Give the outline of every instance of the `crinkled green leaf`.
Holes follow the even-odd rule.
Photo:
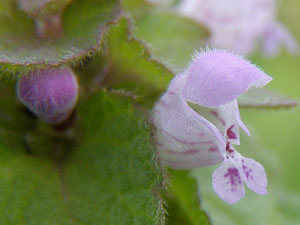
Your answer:
[[[131,20],[124,18],[117,24],[111,27],[111,31],[107,40],[108,56],[107,62],[110,66],[105,68],[106,71],[100,73],[107,75],[102,79],[102,85],[109,88],[129,90],[135,94],[138,102],[150,108],[158,98],[167,88],[170,81],[175,75],[166,65],[164,62],[169,62],[168,58],[165,60],[158,54],[153,54],[147,46],[148,44],[136,38],[135,34],[139,35],[139,26],[133,34],[133,23]],[[186,47],[182,48],[178,46],[179,50],[175,50],[175,45],[179,44],[183,46],[182,40],[185,36],[176,37],[174,29],[177,21],[188,24],[186,29],[182,26],[178,26],[183,29],[182,34],[190,35],[194,34],[194,45],[196,42],[199,47],[200,39],[205,32],[196,24],[189,20],[171,13],[163,14],[156,13],[152,19],[158,17],[159,19],[151,21],[147,21],[149,29],[141,25],[142,30],[149,32],[143,36],[146,41],[151,40],[150,36],[156,38],[157,44],[160,43],[157,37],[158,33],[154,32],[155,26],[159,26],[160,31],[167,30],[162,37],[164,44],[158,46],[153,50],[161,49],[172,58],[175,54],[181,57],[189,58],[186,53],[180,52],[181,50],[193,52],[192,47]],[[170,25],[170,29],[161,26],[168,26],[169,24],[164,24],[169,20],[175,19],[174,23]],[[146,14],[146,20],[151,15]],[[142,18],[141,20],[136,23],[138,24],[142,22]],[[160,25],[160,21],[165,25]],[[196,25],[197,29],[193,29]],[[98,74],[100,70],[96,70]],[[152,26],[150,24],[154,22]]]
[[[49,224],[58,225],[81,224],[79,223],[72,223],[65,204],[63,193],[61,190],[61,180],[54,164],[50,161],[27,154],[21,149],[9,148],[1,142],[0,146],[0,207],[1,225],[8,225],[22,224],[27,225],[47,225]]]
[[[103,39],[108,29],[108,26],[116,20],[120,13],[119,6],[119,0],[107,0],[103,1],[93,0],[77,0],[68,6],[64,12],[63,17],[63,36],[56,40],[40,40],[35,37],[35,28],[33,19],[27,16],[25,12],[18,10],[17,5],[12,2],[5,4],[7,10],[0,11],[0,71],[7,71],[11,72],[18,71],[22,72],[35,67],[41,67],[49,65],[56,66],[62,65],[68,63],[75,63],[87,56],[101,49],[103,44]]]
[[[135,224],[140,225],[163,224],[164,218],[162,204],[159,193],[162,186],[162,176],[155,156],[155,152],[151,144],[151,130],[144,116],[133,108],[132,102],[128,97],[121,94],[110,94],[102,91],[94,94],[80,104],[78,115],[78,129],[73,130],[77,138],[67,145],[65,139],[55,140],[51,139],[53,148],[48,156],[25,150],[26,141],[18,140],[18,146],[6,141],[3,135],[6,131],[4,127],[0,135],[0,207],[1,225],[13,225],[17,224],[32,225],[80,225]],[[58,157],[60,152],[65,152],[64,158]],[[30,146],[41,150],[43,146]]]
[[[119,23],[113,26],[108,41],[108,45],[109,57],[111,61],[111,69],[105,80],[104,85],[108,87],[129,90],[138,96],[138,101],[145,105],[151,106],[161,93],[166,90],[169,82],[174,75],[166,66],[155,59],[143,42],[135,38],[132,34],[130,20],[126,19],[122,19]]]
[[[290,98],[284,95],[281,95],[273,91],[271,91],[265,88],[259,88],[257,89],[253,89],[242,95],[238,98],[238,102],[240,107],[257,108],[268,108],[272,109],[281,108],[290,108],[298,106],[298,101]]]
[[[189,171],[180,171],[170,170],[170,183],[165,193],[166,203],[168,215],[167,220],[167,224],[172,225],[209,225],[210,223],[209,219],[205,212],[200,208],[200,200],[199,196],[197,192],[197,185],[195,179],[189,175]]]
[[[11,148],[17,148],[24,147],[24,143],[26,136],[36,125],[36,117],[27,110],[18,102],[16,100],[14,85],[12,82],[2,79],[0,79],[0,90],[1,88],[0,97],[0,141],[2,141],[2,144]]]
[[[83,223],[91,225],[124,224],[148,225],[149,224],[161,224],[163,220],[162,202],[159,197],[160,186],[162,181],[162,177],[159,168],[155,155],[155,151],[150,142],[151,136],[151,130],[143,115],[135,110],[132,106],[131,101],[124,97],[118,96],[111,96],[104,92],[100,92],[92,96],[80,106],[79,116],[82,120],[82,139],[80,145],[75,150],[69,162],[66,166],[65,181],[67,192],[68,205],[70,206],[70,212],[74,219]]]

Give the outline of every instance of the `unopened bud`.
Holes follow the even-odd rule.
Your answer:
[[[62,122],[68,118],[77,102],[78,94],[78,82],[76,77],[72,70],[68,68],[59,69],[57,68],[49,68],[47,69],[35,70],[24,76],[19,79],[17,83],[17,94],[20,101],[24,104],[34,113],[41,119],[51,124],[58,124]]]

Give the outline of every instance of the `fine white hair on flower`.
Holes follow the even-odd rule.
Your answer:
[[[177,9],[179,13],[196,21],[207,26],[211,33],[211,36],[208,42],[220,48],[230,49],[236,53],[246,55],[251,54],[256,48],[260,41],[262,44],[262,51],[267,56],[272,56],[277,54],[282,44],[287,48],[289,52],[294,53],[298,52],[299,47],[296,41],[286,28],[276,20],[276,4],[275,0],[182,0]]]
[[[250,135],[249,131],[241,119],[237,102],[237,97],[252,88],[259,88],[270,82],[272,78],[252,64],[235,54],[222,50],[208,50],[196,54],[187,69],[172,80],[167,91],[155,105],[152,116],[155,132],[154,136],[161,162],[175,169],[190,169],[209,166],[217,163],[224,162],[213,174],[213,187],[217,194],[229,204],[239,201],[244,195],[244,183],[255,192],[263,195],[267,193],[267,179],[263,166],[251,159],[241,156],[232,145],[240,145],[240,128]]]

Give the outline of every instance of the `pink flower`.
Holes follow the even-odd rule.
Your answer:
[[[70,68],[57,69],[55,68],[51,68],[49,69],[44,69],[33,71],[19,79],[17,85],[17,92],[19,100],[24,104],[34,113],[40,118],[45,121],[51,124],[58,124],[62,122],[67,119],[70,114],[75,106],[77,102],[78,94],[78,84],[77,79],[75,75]]]
[[[294,53],[298,51],[298,45],[296,41],[289,32],[283,25],[276,21],[276,5],[274,0],[183,0],[178,9],[180,13],[208,27],[211,32],[209,43],[217,47],[229,49],[239,54],[251,54],[255,49],[258,41],[263,40],[263,53],[268,56],[275,55],[279,50],[280,45],[285,45],[290,52]]]
[[[246,92],[250,88],[262,87],[273,79],[239,56],[225,51],[212,50],[196,55],[188,68],[172,80],[167,91],[156,104],[153,111],[153,122],[155,129],[155,138],[161,162],[175,169],[190,169],[207,166],[222,162],[221,166],[214,171],[212,178],[213,188],[220,197],[230,204],[237,202],[244,196],[244,182],[255,192],[262,195],[266,194],[267,179],[263,166],[251,159],[243,157],[234,149],[233,145],[240,145],[239,128],[241,128],[249,135],[249,131],[241,120],[237,101],[237,97]]]

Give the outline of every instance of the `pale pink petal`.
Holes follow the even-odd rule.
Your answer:
[[[221,106],[217,108],[218,115],[225,121],[225,125],[223,133],[229,143],[233,144],[238,145],[240,144],[240,136],[239,131],[240,125],[238,119],[239,110],[238,108],[237,99],[233,101],[228,103]]]
[[[225,109],[223,110],[224,112],[229,117],[226,119],[227,124],[225,128],[226,133],[225,134],[232,144],[239,145],[240,136],[239,133],[239,128],[242,128],[246,134],[248,134],[250,137],[250,132],[244,123],[242,122],[240,114],[238,105],[237,100],[235,100],[231,102],[221,106],[218,108]]]
[[[224,137],[224,133],[227,120],[226,122],[225,119],[227,119],[223,117],[223,113],[221,116],[222,110],[221,111],[220,107],[216,108],[211,108],[203,107],[203,106],[191,103],[188,103],[190,107],[200,115],[209,121],[217,127],[217,128],[222,134]]]
[[[208,166],[222,161],[223,159],[221,152],[224,152],[226,143],[225,139],[221,132],[210,122],[201,116],[192,109],[181,96],[181,92],[182,88],[185,84],[186,77],[184,73],[176,77],[171,83],[168,90],[156,104],[153,111],[153,123],[155,127],[155,138],[159,152],[160,158],[163,162],[173,168],[180,169],[184,169]]]
[[[239,112],[237,100],[236,101],[238,111],[237,109],[236,112],[236,117],[240,128],[249,136],[251,135],[249,130],[246,126],[242,121],[241,119],[240,112]]]
[[[212,177],[212,182],[213,188],[220,198],[230,204],[233,204],[237,202],[242,198],[244,197],[245,193],[242,177],[239,171],[236,167],[234,163],[229,159],[224,161],[221,166],[214,171]]]
[[[263,166],[259,163],[252,159],[248,158],[243,158],[241,162],[241,169],[243,173],[244,180],[249,188],[255,192],[259,194],[263,195],[267,194],[267,179],[265,171]]]
[[[246,92],[250,87],[262,87],[273,79],[267,75],[255,66],[251,64],[239,56],[225,51],[216,50],[212,50],[207,52],[196,55],[190,66],[185,72],[187,79],[182,93],[184,98],[188,101],[197,104],[208,107],[217,107],[235,100],[238,96]]]
[[[281,45],[285,45],[285,46],[289,52],[294,54],[299,52],[299,46],[296,40],[291,34],[281,23],[277,22],[272,24],[266,29],[264,36],[263,51],[263,53],[267,56],[273,56],[277,54],[279,52]]]
[[[262,53],[266,56],[272,56],[277,55],[280,49],[280,45],[281,43],[280,38],[277,31],[273,29],[267,29],[264,35],[264,37],[262,49]]]
[[[181,4],[179,4],[178,10],[181,14],[190,18],[204,25],[209,29],[211,34],[210,43],[214,46],[226,49],[229,49],[239,54],[251,54],[255,50],[257,42],[261,37],[264,32],[266,27],[275,20],[276,8],[276,4],[275,0],[221,0],[183,0]]]
[[[231,144],[239,145],[240,143],[240,139],[239,128],[241,127],[246,133],[250,135],[250,133],[246,126],[242,123],[240,115],[237,100],[235,100],[231,102],[220,106],[221,107],[214,108],[210,108],[204,107],[200,105],[189,103],[190,106],[199,114],[208,120],[215,125]]]

